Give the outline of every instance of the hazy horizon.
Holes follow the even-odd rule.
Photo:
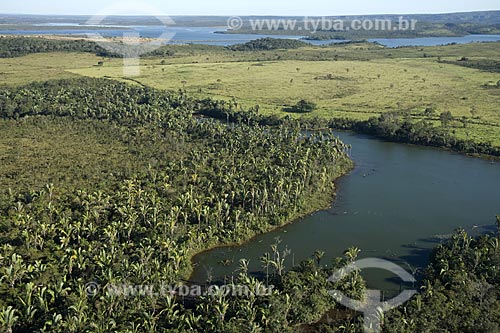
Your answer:
[[[482,0],[474,2],[459,1],[444,3],[428,0],[424,0],[418,3],[408,3],[392,0],[380,2],[374,2],[370,0],[356,0],[345,3],[332,3],[326,0],[315,0],[307,2],[297,2],[291,3],[285,0],[276,0],[271,2],[264,0],[255,0],[251,2],[237,3],[230,0],[221,0],[209,2],[198,0],[187,0],[175,3],[166,3],[160,0],[119,2],[111,0],[90,0],[76,4],[71,2],[56,0],[42,3],[32,0],[6,3],[0,5],[0,13],[9,15],[60,15],[83,16],[99,14],[127,16],[161,15],[180,16],[229,16],[233,15],[246,16],[337,16],[360,15],[396,15],[441,14],[500,10],[499,1],[487,0]]]
[[[356,16],[372,16],[395,15],[436,15],[453,14],[483,12],[493,12],[500,11],[500,9],[493,9],[491,10],[479,10],[463,11],[441,12],[429,13],[425,12],[407,13],[376,13],[354,14],[311,15],[303,15],[271,14],[267,15],[259,14],[235,14],[242,17],[252,17],[256,16],[263,17],[303,17],[307,16],[312,17],[319,17]],[[16,13],[0,12],[0,15],[24,16],[67,16],[78,17],[78,16],[87,17],[95,14],[57,14],[59,13],[46,14],[26,13],[22,12]],[[229,14],[225,15],[219,14],[174,14],[170,16],[185,17],[222,17],[233,16]],[[109,16],[139,17],[146,17],[151,15],[118,14],[111,14]]]

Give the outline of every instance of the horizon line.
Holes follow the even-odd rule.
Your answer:
[[[246,17],[322,17],[367,16],[386,16],[409,15],[436,15],[477,13],[500,12],[500,9],[491,9],[489,10],[456,11],[448,12],[426,12],[404,13],[379,13],[347,14],[323,15],[309,14],[311,15],[293,15],[271,14],[267,15],[259,14],[226,14],[222,15],[210,14],[170,14],[167,16],[190,17],[229,17],[233,16]],[[69,13],[59,14],[15,13],[0,12],[0,15],[8,15],[19,16],[23,15],[28,16],[66,16],[83,17],[96,15],[96,13],[92,14],[73,14]],[[155,15],[166,16],[166,13],[160,13],[153,15],[145,15],[123,14],[112,14],[106,16],[129,17],[154,17]]]

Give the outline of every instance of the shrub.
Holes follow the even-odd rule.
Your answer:
[[[441,122],[444,127],[448,126],[450,122],[452,122],[454,119],[452,113],[448,111],[440,114],[440,118]]]
[[[300,100],[297,104],[288,109],[287,111],[291,112],[300,113],[308,113],[312,112],[316,110],[317,106],[316,104],[310,101],[304,100]]]

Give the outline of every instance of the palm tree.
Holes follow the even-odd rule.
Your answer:
[[[358,248],[356,247],[352,247],[350,248],[344,252],[344,254],[349,262],[354,262],[357,258],[359,254],[362,251]]]
[[[5,333],[11,333],[13,332],[13,328],[17,322],[19,318],[16,314],[17,311],[11,306],[6,307],[8,308],[3,308],[0,312],[0,328],[1,326]]]
[[[323,257],[324,257],[325,253],[325,252],[320,250],[316,250],[313,255],[316,260],[318,267],[320,264],[320,262]]]

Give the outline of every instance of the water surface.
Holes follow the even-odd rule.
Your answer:
[[[36,29],[26,30],[0,30],[0,35],[61,35],[80,36],[85,37],[89,34],[99,34],[105,37],[121,37],[126,33],[136,33],[145,38],[159,38],[162,34],[175,35],[167,43],[174,44],[199,44],[223,46],[245,43],[256,39],[268,37],[291,39],[300,39],[300,36],[291,36],[285,35],[281,36],[240,34],[225,34],[215,33],[224,29],[223,28],[207,27],[186,27],[144,26],[135,26],[121,27],[111,26],[104,29],[99,29],[98,26],[94,26],[90,29],[80,25],[72,24],[70,29],[65,29],[56,25],[50,24],[51,29],[45,29],[41,26],[36,27]]]
[[[300,36],[253,34],[221,34],[216,32],[225,30],[225,27],[180,27],[172,26],[168,27],[162,26],[106,26],[106,28],[99,29],[100,26],[91,26],[91,29],[79,24],[69,23],[47,23],[34,26],[34,29],[24,30],[0,30],[0,34],[5,35],[61,35],[84,36],[88,33],[98,33],[105,37],[121,37],[125,33],[134,32],[145,38],[158,38],[162,33],[175,34],[169,43],[174,44],[186,44],[186,43],[227,46],[244,43],[257,39],[267,37],[287,39],[300,39]],[[423,38],[371,39],[368,41],[377,42],[390,48],[405,46],[431,46],[444,45],[452,43],[463,44],[475,42],[479,42],[500,41],[500,35],[471,35],[462,37],[431,37]],[[335,43],[344,42],[344,40],[337,40],[303,40],[314,45],[323,45]],[[64,28],[71,27],[70,29]]]

